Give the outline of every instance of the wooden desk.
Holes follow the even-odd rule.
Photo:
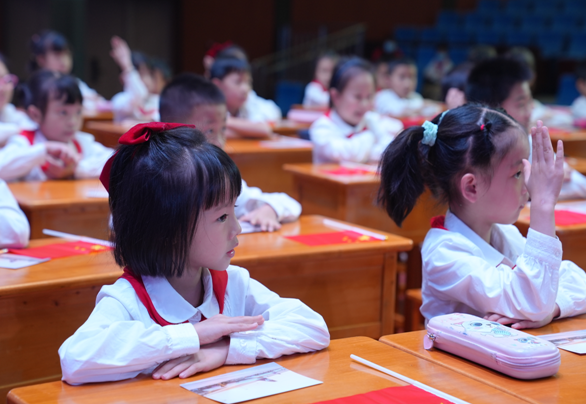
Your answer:
[[[296,222],[283,225],[280,231],[273,233],[257,233],[240,235],[235,257],[231,263],[248,269],[252,277],[282,296],[298,298],[324,316],[333,338],[362,335],[378,338],[393,331],[397,253],[411,248],[411,240],[391,235],[387,241],[353,244],[343,244],[312,247],[286,239],[282,236],[337,231],[322,225],[323,217],[303,216]],[[19,385],[60,379],[60,368],[57,355],[58,348],[87,318],[94,308],[96,296],[102,285],[114,283],[122,273],[109,252],[51,260],[38,265],[18,270],[0,269],[0,335],[0,363],[11,363],[10,367],[0,368],[0,396],[5,395],[8,390]],[[32,240],[31,246],[55,242],[59,239]]]
[[[103,239],[107,239],[109,229],[108,225],[110,212],[107,197],[100,197],[96,198],[87,196],[88,192],[103,192],[104,188],[97,178],[87,180],[59,180],[39,182],[17,182],[8,184],[11,191],[26,215],[31,227],[31,239],[46,237],[41,233],[44,228]]]
[[[84,126],[84,130],[94,136],[96,141],[110,148],[116,148],[119,146],[118,139],[134,125],[116,123],[109,121],[90,121]]]
[[[273,132],[280,135],[294,137],[298,137],[298,131],[310,128],[311,122],[301,122],[285,119],[275,123],[271,125]]]
[[[575,157],[586,157],[586,130],[581,129],[569,130],[570,131],[550,129],[550,137],[555,150],[557,147],[557,141],[562,140],[564,144],[564,155]]]
[[[581,268],[586,270],[586,224],[578,224],[567,226],[556,226],[556,233],[562,244],[563,252],[563,259],[572,261]],[[523,235],[526,236],[530,225],[530,211],[529,207],[525,207],[521,212],[517,221],[515,224]],[[579,203],[586,205],[586,201],[580,202],[560,202],[555,206],[560,207],[570,204]]]
[[[275,360],[286,368],[308,377],[323,381],[323,384],[255,400],[254,403],[289,404],[308,403],[350,396],[390,387],[407,385],[404,382],[355,362],[350,359],[350,354],[354,354],[459,398],[474,403],[518,403],[522,402],[511,395],[449,370],[422,360],[376,341],[363,337],[351,338],[331,341],[330,348],[314,353],[290,355]],[[167,381],[156,381],[147,376],[141,376],[127,381],[76,386],[71,386],[59,381],[12,390],[8,396],[8,404],[101,403],[175,403],[217,403],[179,387],[181,384],[243,369],[248,366],[225,366],[218,369],[186,379],[174,379]],[[258,360],[257,365],[269,362],[265,360]]]
[[[381,337],[380,341],[417,357],[439,365],[495,388],[508,393],[532,403],[584,403],[586,399],[586,385],[584,381],[586,374],[586,365],[583,357],[573,353],[561,350],[561,365],[557,374],[552,377],[530,381],[518,380],[438,349],[428,351],[423,348],[423,341],[426,331],[417,331],[413,332]],[[586,314],[574,318],[558,320],[541,329],[531,330],[523,330],[533,335],[540,335],[558,332],[586,329]]]

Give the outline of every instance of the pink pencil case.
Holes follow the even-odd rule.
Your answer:
[[[561,356],[557,347],[550,342],[525,333],[479,317],[467,314],[454,313],[435,317],[430,320],[427,325],[427,334],[424,338],[424,349],[438,348],[508,375],[520,379],[533,379],[551,376],[557,372],[561,363]]]

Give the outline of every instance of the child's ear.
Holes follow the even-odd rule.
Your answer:
[[[479,194],[478,185],[478,181],[477,176],[471,173],[468,173],[461,177],[460,184],[460,191],[464,199],[471,203],[477,202]]]
[[[337,103],[340,97],[340,94],[338,90],[334,88],[330,88],[329,93],[330,91],[330,97],[332,101],[333,104]]]
[[[27,109],[27,113],[29,116],[35,123],[40,124],[42,120],[42,114],[40,110],[35,106],[34,105],[30,105]]]

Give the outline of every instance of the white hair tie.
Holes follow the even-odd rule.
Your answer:
[[[431,147],[434,145],[437,137],[438,125],[435,124],[429,121],[425,121],[422,126],[424,129],[422,142],[421,140],[422,145],[423,144],[429,145]]]

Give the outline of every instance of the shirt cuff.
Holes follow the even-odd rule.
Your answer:
[[[169,343],[168,344],[170,351],[177,356],[189,355],[198,352],[200,348],[200,343],[198,335],[193,325],[189,323],[184,324],[170,325],[162,328],[167,335]]]
[[[525,254],[534,257],[540,261],[545,263],[552,267],[560,268],[562,257],[562,245],[558,238],[549,236],[529,228],[527,239],[525,246]]]
[[[256,362],[256,336],[252,333],[244,333],[235,333],[230,335],[230,341],[229,352],[225,364],[251,364]]]
[[[558,318],[562,318],[576,315],[575,311],[573,307],[573,303],[572,299],[567,296],[561,290],[561,294],[559,291],[556,298],[556,302],[560,309],[560,314]]]

